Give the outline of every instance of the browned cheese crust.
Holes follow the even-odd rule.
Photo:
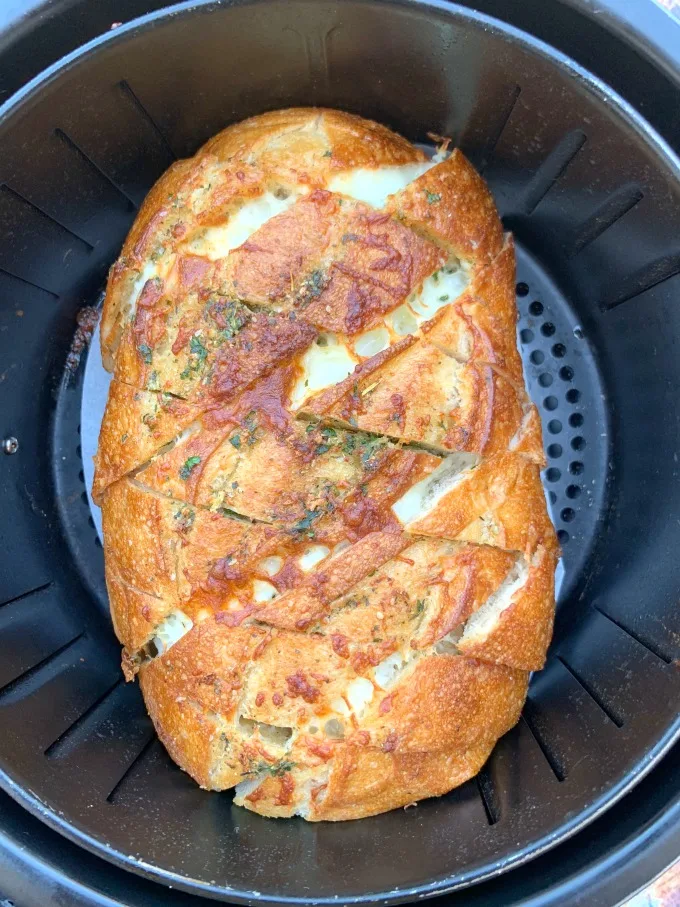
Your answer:
[[[205,789],[237,788],[235,803],[265,816],[333,820],[362,818],[443,794],[478,773],[499,738],[518,721],[531,671],[542,668],[552,632],[557,544],[542,488],[539,470],[545,465],[539,413],[527,397],[516,341],[515,254],[486,185],[460,151],[442,148],[431,161],[411,143],[380,125],[339,111],[308,108],[271,112],[228,127],[188,160],[174,164],[151,190],[109,275],[101,325],[102,358],[113,376],[96,456],[93,495],[102,508],[107,583],[114,628],[123,646],[123,673],[138,680],[159,737],[174,760]]]

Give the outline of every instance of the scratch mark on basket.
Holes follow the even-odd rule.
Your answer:
[[[562,760],[550,745],[537,723],[537,710],[535,704],[529,695],[525,702],[524,708],[521,716],[535,740],[554,774],[557,780],[562,783],[565,780],[566,774]]]
[[[536,208],[553,186],[562,176],[571,162],[586,142],[587,136],[580,130],[573,130],[565,135],[557,144],[544,160],[529,182],[524,192],[523,205],[524,213],[528,215],[532,214]]]
[[[126,782],[147,757],[156,743],[160,748],[160,743],[154,730],[150,730],[150,738],[145,742],[137,756],[134,758],[118,781],[107,796],[106,801],[111,804],[115,804],[121,790],[124,786]]]
[[[91,718],[105,701],[123,682],[122,675],[109,687],[66,729],[44,751],[45,756],[50,759],[63,757],[73,750],[87,733]],[[85,728],[85,734],[77,734]]]
[[[26,591],[10,599],[0,602],[0,608],[16,603],[46,590],[52,586],[52,581],[51,581]]]
[[[0,184],[0,190],[24,207],[28,207],[42,218],[49,221],[71,237],[84,245],[90,251],[95,247],[88,241],[37,205],[25,197],[6,183]]]
[[[594,687],[587,681],[567,662],[563,656],[557,654],[556,658],[592,699],[609,719],[619,728],[623,727],[624,722],[611,705],[607,703]]]
[[[140,114],[147,122],[151,127],[164,147],[167,153],[173,161],[177,160],[177,157],[164,133],[143,104],[126,79],[124,79],[117,83],[123,94],[129,99]]]
[[[286,27],[283,31],[291,31],[299,37],[303,45],[310,81],[315,85],[320,85],[327,89],[330,84],[330,59],[331,37],[341,26],[337,25],[321,33],[303,33],[292,27]]]
[[[17,693],[19,695],[14,699],[21,698],[23,689],[29,686],[31,681],[42,671],[47,668],[64,653],[85,637],[85,632],[81,631],[71,639],[33,666],[25,671],[18,677],[11,681],[0,689],[0,705],[13,694]]]
[[[619,619],[615,618],[601,607],[598,603],[591,603],[592,608],[604,617],[666,664],[670,664],[674,661],[670,655],[662,651],[658,644],[652,642],[647,638],[643,637],[638,630],[634,631],[622,623]]]
[[[109,185],[121,195],[126,201],[130,209],[136,210],[138,207],[130,196],[107,174],[98,165],[76,142],[60,128],[58,127],[54,129],[54,135],[79,157]]]
[[[495,129],[490,130],[490,137],[485,146],[479,161],[478,172],[483,174],[494,153],[501,136],[507,125],[516,106],[521,93],[521,87],[515,84],[511,89],[510,93],[506,102],[501,108],[499,117]]]
[[[634,298],[668,280],[680,273],[680,251],[662,257],[644,266],[624,280],[600,302],[600,309],[606,312]]]
[[[578,226],[568,243],[567,253],[570,258],[574,257],[596,239],[633,208],[643,199],[644,194],[639,186],[635,184],[627,184],[618,188],[593,211],[591,215]]]
[[[33,289],[35,289],[48,295],[55,299],[59,299],[59,294],[27,279],[19,276],[9,271],[4,268],[0,268],[0,273],[11,279],[19,282]]]
[[[489,825],[494,825],[501,819],[501,810],[496,787],[491,777],[486,768],[482,768],[476,777],[476,782]]]

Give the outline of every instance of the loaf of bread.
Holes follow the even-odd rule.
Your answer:
[[[462,154],[442,141],[433,159],[381,125],[330,109],[292,109],[265,114],[225,129],[190,159],[175,163],[152,189],[110,274],[101,323],[102,355],[113,376],[96,459],[93,495],[102,508],[107,585],[126,678],[138,677],[149,713],[168,752],[203,788],[236,788],[235,802],[262,815],[327,820],[362,818],[447,792],[478,772],[500,736],[517,723],[531,670],[541,669],[552,632],[557,545],[539,477],[543,460],[540,419],[527,396],[516,343],[515,256],[486,185]]]

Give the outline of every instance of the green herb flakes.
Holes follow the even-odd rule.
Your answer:
[[[432,192],[426,189],[425,192],[428,204],[436,204],[440,202],[442,198],[441,194]]]
[[[195,518],[195,511],[190,506],[183,506],[173,514],[176,522],[178,531],[185,533],[189,531],[193,525]]]
[[[137,349],[141,356],[143,361],[147,365],[151,365],[152,361],[152,349],[145,343],[141,343],[143,344],[139,344]]]
[[[192,472],[201,462],[201,458],[197,456],[190,456],[185,462],[179,470],[179,475],[181,479],[185,481],[188,480]]]
[[[194,373],[198,372],[204,365],[208,355],[208,351],[200,339],[197,335],[193,335],[190,340],[189,348],[190,350],[189,360],[187,366],[179,376],[183,379],[187,379]]]
[[[256,763],[249,771],[243,774],[249,775],[256,774],[268,774],[274,777],[279,777],[291,771],[297,764],[289,760],[282,760],[273,764],[262,761]]]

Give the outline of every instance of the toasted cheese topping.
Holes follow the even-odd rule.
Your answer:
[[[230,252],[243,244],[261,227],[269,220],[291,207],[301,194],[301,190],[290,193],[285,199],[267,191],[257,198],[245,202],[224,224],[208,228],[203,231],[190,242],[189,247],[192,254],[204,256],[212,260],[225,258]]]
[[[372,169],[360,168],[347,171],[331,178],[326,185],[329,190],[352,198],[378,208],[383,208],[389,196],[403,189],[410,183],[435,165],[429,161],[397,166],[385,166]]]
[[[449,456],[429,475],[413,486],[392,505],[392,511],[400,522],[405,526],[431,512],[448,492],[464,479],[480,460],[476,454],[458,453]]]
[[[190,631],[193,626],[193,622],[182,610],[177,609],[169,614],[155,629],[151,639],[144,648],[146,657],[153,658],[164,654]]]
[[[328,333],[320,335],[298,361],[301,372],[294,386],[291,396],[291,405],[296,409],[300,407],[304,401],[316,393],[343,380],[353,372],[359,360],[343,337]]]

